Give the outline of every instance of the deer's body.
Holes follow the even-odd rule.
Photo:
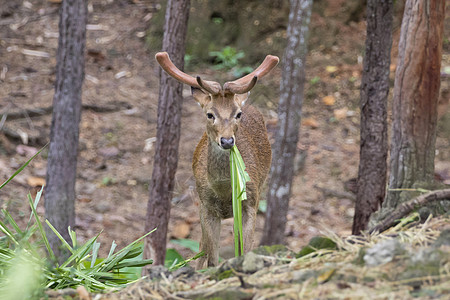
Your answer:
[[[201,205],[211,213],[223,219],[232,217],[232,211],[229,151],[225,151],[209,140],[206,131],[197,146],[193,158],[193,169],[197,184],[197,190],[200,196]],[[259,195],[261,189],[269,172],[271,161],[271,150],[263,117],[259,111],[251,106],[244,106],[241,123],[239,129],[236,134],[236,145],[240,152],[246,166],[246,171],[250,174],[251,181],[247,183],[248,200],[243,202],[244,206],[258,207],[258,197],[250,197],[255,193]],[[209,199],[216,199],[216,201],[209,201]]]
[[[194,78],[177,69],[170,61],[166,53],[157,53],[156,58],[166,72],[176,79],[191,86],[194,98],[202,107],[207,117],[206,130],[196,148],[193,159],[193,169],[200,201],[200,218],[202,229],[201,249],[206,255],[198,260],[198,268],[202,268],[206,259],[209,266],[217,265],[218,261],[221,219],[232,217],[232,195],[230,173],[230,149],[236,145],[244,161],[250,180],[247,184],[247,200],[242,202],[243,220],[243,235],[244,251],[248,252],[252,248],[255,225],[260,193],[269,172],[271,161],[271,148],[262,114],[252,106],[244,104],[248,96],[248,92],[256,83],[258,76],[262,77],[275,67],[279,59],[271,55],[252,73],[238,80],[225,83],[223,89],[217,82],[203,81],[198,77]]]

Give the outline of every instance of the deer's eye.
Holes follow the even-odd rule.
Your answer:
[[[213,120],[215,119],[214,115],[211,113],[207,113],[207,118]]]
[[[240,119],[242,115],[242,112],[240,112],[236,115],[236,119]]]

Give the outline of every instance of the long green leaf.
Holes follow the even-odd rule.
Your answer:
[[[49,143],[48,143],[45,145],[34,155],[25,163],[10,177],[0,186],[0,190],[1,189],[7,184],[17,175],[33,160],[36,156],[40,154],[43,150]]]
[[[22,230],[19,227],[15,221],[12,217],[10,213],[5,209],[2,209],[2,211],[7,219],[9,224],[11,224],[11,225],[18,234],[22,236],[23,234]]]
[[[243,254],[243,248],[242,209],[242,201],[247,199],[246,188],[246,182],[251,180],[248,174],[245,170],[245,165],[237,147],[235,145],[230,152],[230,169],[231,177],[232,199],[232,203],[234,222],[233,226],[234,230],[235,242],[235,257]]]
[[[74,252],[73,249],[56,229],[47,219],[46,221],[46,223],[55,234],[61,241],[64,246],[72,253]]]
[[[94,244],[101,232],[94,237],[90,239],[82,246],[74,251],[72,255],[63,263],[61,264],[60,268],[64,268],[68,266],[72,261],[76,260],[79,262],[83,261],[87,256],[87,255],[91,250]]]
[[[31,194],[28,194],[28,198],[30,206],[31,206],[32,212],[34,216],[43,240],[50,257],[52,261],[56,261],[56,258],[52,249],[51,248],[45,232],[43,227],[33,203],[33,198],[32,200]],[[40,198],[42,194],[44,187],[42,187],[40,191],[37,193],[36,198]]]

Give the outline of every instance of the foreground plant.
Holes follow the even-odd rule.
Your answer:
[[[59,264],[50,246],[42,223],[36,211],[37,206],[42,196],[43,188],[37,194],[35,200],[28,193],[28,200],[32,211],[25,229],[21,229],[10,213],[5,209],[1,209],[0,230],[3,234],[0,238],[0,294],[2,299],[22,299],[35,296],[40,291],[49,288],[54,289],[75,288],[83,285],[89,292],[97,292],[109,289],[121,288],[141,277],[137,275],[136,269],[153,263],[152,259],[142,260],[143,244],[142,239],[157,229],[155,229],[130,244],[118,252],[114,253],[116,246],[115,242],[112,243],[108,256],[104,259],[98,258],[98,252],[101,244],[97,241],[99,234],[83,244],[79,244],[74,231],[68,228],[71,239],[71,246],[48,221],[45,222],[60,239],[63,245],[71,254],[67,260]],[[42,151],[42,149],[30,159],[4,183],[0,186],[0,190],[26,167],[32,159]]]

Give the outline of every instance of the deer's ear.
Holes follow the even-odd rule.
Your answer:
[[[211,101],[211,96],[200,89],[199,88],[191,87],[191,91],[194,98],[200,105],[202,108],[206,105]]]
[[[240,94],[235,94],[234,98],[238,105],[242,106],[244,105],[246,100],[247,100],[250,93],[251,92],[246,92],[248,93]]]

